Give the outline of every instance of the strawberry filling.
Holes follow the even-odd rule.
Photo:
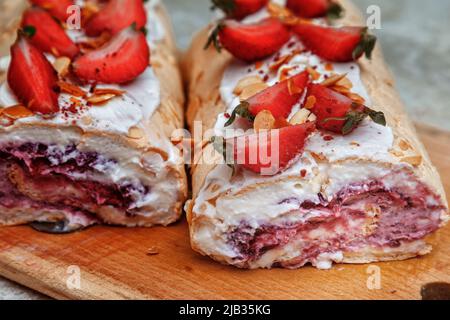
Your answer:
[[[139,197],[143,197],[151,192],[149,187],[134,183],[126,183],[116,184],[101,178],[108,170],[116,165],[115,161],[106,159],[97,153],[79,152],[75,146],[68,146],[64,149],[58,149],[41,144],[26,144],[18,146],[5,146],[0,149],[0,191],[0,206],[8,208],[15,208],[23,206],[37,208],[51,208],[64,211],[76,210],[89,212],[96,209],[100,206],[111,206],[124,211],[129,215],[133,215],[133,206]]]
[[[307,202],[299,203],[298,199],[285,199],[280,204],[287,202],[298,203],[299,207],[294,213],[304,217],[303,222],[263,225],[257,229],[253,229],[244,221],[228,235],[229,244],[238,252],[237,260],[248,262],[254,261],[270,250],[294,243],[296,248],[301,248],[300,255],[288,262],[280,263],[281,266],[297,268],[309,263],[314,263],[320,254],[331,254],[337,252],[351,252],[366,246],[381,248],[397,248],[403,244],[422,239],[437,230],[441,222],[440,215],[444,208],[437,197],[425,186],[416,181],[416,188],[405,187],[387,190],[379,179],[366,183],[352,185],[340,191],[334,199],[329,202],[325,201],[323,196],[319,197],[322,203],[318,204]],[[378,214],[366,214],[368,207],[378,208]]]

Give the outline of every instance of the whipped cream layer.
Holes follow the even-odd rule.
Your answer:
[[[50,119],[44,119],[46,123],[58,125],[77,126],[87,132],[92,131],[98,131],[126,135],[132,127],[141,127],[150,118],[161,102],[160,83],[151,66],[149,66],[146,71],[133,81],[125,85],[97,85],[96,88],[111,88],[125,91],[124,95],[112,99],[100,106],[88,106],[87,101],[78,97],[81,101],[81,105],[75,113],[69,110],[72,104],[70,100],[73,96],[63,93],[59,98],[60,112]],[[146,2],[147,16],[147,37],[151,50],[165,37],[165,31],[163,25],[155,11],[155,7],[160,2],[156,0]],[[0,87],[0,108],[18,104],[18,100],[5,81]],[[67,30],[67,34],[76,42],[84,41],[88,39],[78,30]],[[36,124],[44,121],[40,115],[17,120],[16,123]],[[10,61],[10,56],[0,58],[0,73],[7,72]],[[47,55],[48,61],[53,62],[55,58],[51,55]],[[91,87],[87,85],[80,88],[88,92]]]

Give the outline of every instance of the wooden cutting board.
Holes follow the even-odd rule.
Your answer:
[[[272,299],[406,299],[420,299],[420,287],[426,283],[439,281],[450,282],[450,224],[431,239],[436,249],[428,256],[401,262],[393,262],[368,265],[338,265],[327,271],[320,271],[308,266],[299,270],[241,270],[218,264],[193,252],[189,246],[187,225],[184,221],[168,228],[132,229],[109,227],[94,227],[83,232],[58,236],[39,233],[26,226],[0,228],[0,274],[8,278],[55,298],[76,299]],[[419,132],[441,174],[448,194],[450,195],[450,134],[420,125]],[[367,283],[378,270],[381,276],[381,289],[368,290]],[[147,255],[149,248],[156,248],[159,254]]]

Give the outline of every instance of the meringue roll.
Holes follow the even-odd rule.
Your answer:
[[[184,95],[177,60],[175,56],[176,48],[166,11],[158,1],[125,1],[119,6],[113,1],[76,1],[81,13],[81,28],[69,28],[69,22],[54,23],[59,18],[51,8],[32,6],[25,11],[20,26],[9,32],[12,40],[11,53],[0,59],[0,225],[7,226],[31,223],[38,230],[57,233],[69,232],[97,224],[106,224],[132,227],[141,226],[167,225],[179,219],[187,194],[187,184],[183,160],[179,150],[172,143],[170,137],[173,131],[184,126],[183,113]],[[130,21],[121,20],[119,10],[127,10]],[[25,73],[21,66],[25,66],[29,70]],[[48,21],[39,24],[34,21]]]
[[[324,27],[314,37],[322,36],[330,28],[363,25],[363,20],[356,7],[348,1],[337,1],[344,9],[342,18],[331,21],[325,18],[306,20],[284,7],[284,1],[277,1],[238,22],[225,20],[217,31],[223,47],[220,53],[212,46],[204,50],[205,42],[213,43],[214,25],[208,26],[195,37],[184,61],[189,87],[188,125],[194,127],[194,121],[201,121],[204,130],[213,129],[215,136],[233,140],[236,134],[226,128],[252,130],[280,130],[280,137],[299,124],[315,123],[318,129],[301,140],[294,138],[281,141],[279,147],[291,151],[286,145],[304,143],[301,153],[297,151],[276,174],[262,174],[244,162],[231,167],[219,161],[214,164],[197,161],[192,167],[193,196],[186,204],[192,249],[223,263],[242,268],[297,268],[310,264],[320,269],[330,268],[333,263],[363,263],[406,259],[430,253],[431,246],[424,240],[448,221],[448,205],[441,181],[414,129],[395,90],[393,78],[383,60],[381,49],[376,45],[370,59],[366,57],[345,62],[345,53],[327,47],[327,42],[307,41],[309,35],[295,32],[298,25],[319,26]],[[250,34],[251,26],[239,35],[237,27],[258,23],[268,17],[279,19],[289,25],[290,39],[279,48],[259,30],[259,40],[275,47],[273,54],[261,59],[256,56],[258,43],[248,52],[244,52],[244,43],[251,42],[251,36],[243,41],[244,34]],[[279,119],[275,115],[275,107],[285,107],[280,91],[272,90],[281,82],[307,71],[310,83],[304,91],[292,91],[299,95],[297,103],[289,110],[289,116]],[[351,123],[348,112],[344,118],[330,117],[330,121],[320,119],[322,106],[332,115],[346,100],[352,108],[363,106],[363,117]],[[215,147],[213,143],[203,143],[202,154],[211,154]],[[265,111],[248,115],[256,105],[266,105]],[[342,120],[347,120],[341,132],[335,132],[336,126]],[[242,40],[238,45],[230,45],[236,38]],[[258,26],[268,25],[267,20]],[[278,94],[276,100],[270,94]]]

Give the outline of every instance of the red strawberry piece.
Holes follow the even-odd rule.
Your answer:
[[[313,106],[310,110],[317,116],[317,128],[340,134],[346,135],[354,131],[363,120],[368,116],[375,122],[384,126],[387,124],[383,113],[375,111],[363,105],[356,103],[349,98],[324,86],[317,84],[310,84],[308,88],[306,100],[311,97],[315,102]]]
[[[225,126],[231,125],[234,121],[237,114],[252,121],[260,111],[266,110],[270,111],[275,118],[287,118],[291,112],[294,105],[298,102],[309,82],[309,73],[305,71],[266,89],[245,101],[235,108]]]
[[[24,13],[22,21],[22,28],[34,28],[35,33],[29,40],[32,44],[44,52],[52,53],[56,56],[65,56],[72,58],[79,53],[79,49],[71,39],[67,35],[61,25],[56,22],[49,13],[44,10],[37,7],[34,7],[29,9]]]
[[[330,0],[288,0],[286,6],[297,15],[303,18],[309,19],[327,16],[330,18],[339,18],[342,14],[343,8],[338,4]]]
[[[31,3],[40,7],[46,10],[53,16],[58,19],[62,22],[66,21],[70,14],[68,12],[67,14],[68,7],[74,5],[74,1],[72,0],[31,0]]]
[[[361,27],[346,27],[336,28],[319,26],[311,24],[301,23],[292,29],[296,33],[307,48],[322,58],[329,61],[340,62],[347,62],[357,60],[365,53],[366,57],[370,59],[371,55],[376,43],[376,37],[368,33],[367,28]]]
[[[150,58],[150,50],[144,33],[135,29],[133,26],[122,31],[114,37],[107,43],[98,49],[89,52],[76,58],[73,63],[73,71],[81,80],[89,82],[112,83],[123,83],[128,82],[136,78],[143,73],[149,64]]]
[[[213,8],[218,8],[226,13],[228,17],[240,20],[251,14],[255,13],[265,7],[270,0],[212,0],[213,4]]]
[[[279,51],[284,44],[290,39],[290,32],[279,20],[272,18],[268,18],[254,24],[244,24],[231,20],[227,20],[219,25],[212,33],[207,43],[206,48],[213,43],[220,52],[221,46],[228,50],[231,54],[237,58],[247,62],[252,62],[260,60],[274,54]]]
[[[267,175],[274,175],[286,169],[292,162],[295,159],[303,153],[306,140],[316,127],[314,122],[309,122],[304,124],[286,127],[279,129],[264,131],[241,137],[234,138],[232,142],[233,146],[234,158],[236,164],[256,173]]]
[[[114,35],[134,24],[138,30],[146,26],[147,19],[146,12],[144,7],[143,0],[110,0],[102,9],[88,20],[85,27],[86,34],[89,36],[98,36],[104,32],[108,32]]]
[[[25,35],[20,32],[15,44],[11,48],[11,61],[7,76],[8,85],[20,101],[24,105],[34,112],[44,114],[51,114],[59,111],[57,88],[57,77],[56,72],[43,54],[39,49],[32,45]]]

